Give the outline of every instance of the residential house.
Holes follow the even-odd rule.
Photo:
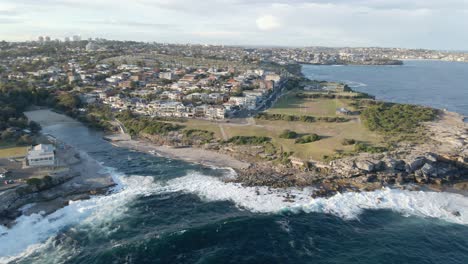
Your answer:
[[[160,79],[173,80],[174,77],[172,72],[161,72],[160,71],[159,76]]]
[[[42,144],[35,146],[30,150],[28,151],[27,158],[26,156],[28,166],[34,166],[32,167],[41,166],[54,166],[56,158],[55,157],[55,148],[53,145],[47,144]]]

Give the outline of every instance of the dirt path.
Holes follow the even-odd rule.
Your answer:
[[[225,132],[224,128],[222,124],[219,124],[219,129],[220,129],[223,140],[225,140],[225,141],[229,139],[226,133]]]

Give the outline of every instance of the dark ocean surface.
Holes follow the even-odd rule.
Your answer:
[[[375,95],[377,99],[402,103],[408,103],[424,105],[442,109],[447,109],[468,116],[468,63],[456,62],[432,61],[405,61],[403,66],[324,66],[304,65],[303,70],[304,74],[311,79],[344,82],[354,89],[360,91]]]
[[[387,189],[375,192],[342,194],[326,199],[312,199],[308,190],[276,190],[248,188],[222,182],[219,178],[233,175],[230,169],[211,168],[116,148],[101,139],[101,133],[91,131],[80,125],[66,124],[44,127],[44,131],[80,149],[101,162],[120,184],[111,194],[73,203],[49,216],[36,215],[20,218],[12,229],[0,228],[0,262],[25,263],[370,263],[442,263],[468,263],[468,198],[456,194],[411,192]],[[411,62],[402,68],[384,67],[325,67],[305,66],[305,72],[309,75],[316,74],[318,78],[342,80],[365,83],[361,90],[376,94],[379,98],[433,105],[463,112],[468,101],[465,90],[456,95],[461,83],[448,83],[443,90],[433,88],[421,89],[416,81],[402,89],[403,80],[385,84],[386,90],[379,83],[402,75],[405,68],[431,67],[422,62]],[[411,75],[427,84],[426,79],[436,76],[414,68]],[[283,200],[287,192],[296,194],[296,201],[292,203]],[[444,65],[451,68],[468,67],[437,62],[437,69]],[[364,79],[364,71],[375,73],[368,79]],[[432,93],[433,100],[431,104],[428,93]],[[458,76],[467,82],[468,76]],[[462,215],[454,215],[453,211],[459,211]],[[419,87],[417,92],[408,87]],[[422,76],[415,76],[416,72],[421,72]],[[382,79],[376,75],[390,77]]]

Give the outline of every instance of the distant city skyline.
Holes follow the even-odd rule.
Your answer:
[[[309,46],[418,48],[444,50],[466,50],[468,21],[468,1],[462,0],[378,0],[279,0],[275,1],[257,0],[215,0],[196,1],[168,0],[40,0],[0,0],[0,40],[19,41],[37,40],[39,36],[49,36],[53,39],[79,35],[84,39],[100,37],[109,39],[167,43],[187,43],[247,46],[271,46],[304,47]]]

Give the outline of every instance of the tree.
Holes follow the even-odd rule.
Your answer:
[[[1,133],[1,138],[3,141],[7,141],[13,139],[14,135],[14,133],[13,132],[9,130],[6,130]]]
[[[38,123],[34,121],[30,121],[29,123],[29,127],[30,131],[34,134],[36,134],[40,132],[42,128],[39,123]]]
[[[29,136],[27,135],[23,135],[18,139],[18,143],[21,145],[31,145],[33,143],[33,139]]]
[[[71,110],[76,109],[79,105],[80,102],[78,98],[75,96],[69,93],[62,93],[57,97],[58,101],[58,105],[62,108],[66,110]]]

